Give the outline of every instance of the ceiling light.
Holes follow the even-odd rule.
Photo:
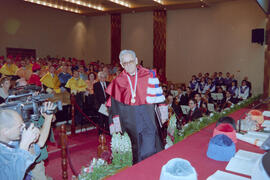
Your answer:
[[[131,4],[121,0],[108,0],[119,5],[125,6],[126,7],[131,8]]]
[[[37,4],[44,6],[50,7],[63,10],[76,13],[81,13],[81,11],[79,10],[74,8],[70,8],[66,6],[59,5],[55,3],[50,3],[46,1],[36,0],[24,0],[24,1],[32,3]]]
[[[152,0],[155,1],[157,3],[164,5],[164,4],[163,0]]]
[[[106,9],[102,6],[98,6],[91,3],[86,3],[85,1],[77,0],[78,1],[70,0],[62,0],[68,2],[82,6],[95,9],[98,10],[103,11]]]

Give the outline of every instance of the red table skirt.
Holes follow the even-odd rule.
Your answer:
[[[214,123],[187,138],[171,147],[158,153],[123,171],[107,179],[112,180],[158,180],[160,176],[162,166],[167,163],[170,159],[175,158],[182,158],[188,160],[195,169],[198,175],[198,180],[204,180],[218,170],[226,171],[225,168],[229,162],[221,162],[213,160],[208,158],[206,154],[208,148],[208,144],[213,134],[213,131],[215,127],[215,123]],[[260,148],[254,145],[238,140],[236,144],[236,150],[240,149],[248,151],[260,153],[265,153]],[[237,121],[243,113],[248,109],[241,109],[229,115]]]

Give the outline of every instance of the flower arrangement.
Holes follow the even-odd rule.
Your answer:
[[[244,100],[240,102],[235,105],[233,105],[229,108],[227,108],[220,112],[216,112],[210,113],[210,115],[206,117],[202,117],[192,122],[190,122],[186,124],[181,128],[183,129],[178,129],[175,127],[174,135],[173,140],[174,138],[174,144],[184,139],[194,133],[199,131],[203,128],[215,122],[222,117],[226,116],[242,108],[247,106],[260,98],[261,95],[258,95],[245,100]],[[171,119],[176,117],[172,115]]]
[[[112,162],[113,163],[109,164],[105,161],[106,160],[93,158],[93,159],[88,167],[83,167],[81,172],[78,178],[80,180],[98,180],[103,178],[107,176],[110,176],[116,173],[121,169],[127,166],[131,166],[132,164],[132,148],[130,139],[127,133],[126,132],[122,135],[119,133],[114,133],[112,137],[111,144],[112,158]]]

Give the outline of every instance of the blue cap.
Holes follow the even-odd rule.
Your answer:
[[[190,163],[190,162],[184,159],[179,158],[175,158],[170,160],[162,167],[161,175],[160,176],[160,180],[197,180],[197,174],[194,168]]]
[[[223,134],[218,134],[220,135],[217,135],[212,138],[211,139],[208,146],[207,156],[212,159],[219,161],[230,161],[230,160],[234,155],[236,151],[236,149],[235,145],[231,139],[227,136]]]

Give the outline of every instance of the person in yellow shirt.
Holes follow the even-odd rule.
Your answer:
[[[27,70],[26,64],[24,60],[22,60],[20,64],[21,64],[21,67],[16,71],[16,75],[20,77],[20,78],[24,78],[27,82],[28,81],[32,73],[32,71],[28,69]]]
[[[80,78],[79,73],[76,68],[76,70],[73,70],[73,74],[72,78],[69,79],[65,86],[65,87],[69,89],[72,95],[73,93],[74,97],[75,95],[76,103],[81,110],[83,109],[83,97],[87,87],[87,85],[84,80]],[[75,108],[75,124],[78,125],[78,124],[82,125],[83,121],[83,117],[82,116],[78,110],[79,109]]]
[[[72,79],[71,77],[67,82],[65,87],[70,89],[71,94],[75,94],[76,95],[78,93],[87,91],[86,90],[87,86],[86,82],[82,79],[80,78],[79,73],[77,70],[74,70],[73,73]]]
[[[8,57],[5,64],[4,64],[0,70],[0,73],[3,75],[12,76],[16,75],[16,70],[17,72],[18,68],[12,61],[9,57]]]
[[[45,64],[44,63],[41,67],[40,73],[41,77],[42,77],[48,73],[49,71],[49,67],[53,65],[52,64],[51,61],[47,61],[47,65]]]
[[[54,66],[50,66],[49,68],[49,72],[43,76],[40,80],[45,87],[46,91],[46,92],[50,93],[54,92],[59,93],[61,92],[60,86],[61,84],[58,77],[55,73],[55,69]]]
[[[32,71],[33,64],[29,61],[31,60],[27,58],[25,61],[26,67],[28,70]]]

